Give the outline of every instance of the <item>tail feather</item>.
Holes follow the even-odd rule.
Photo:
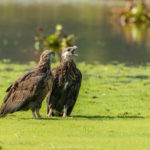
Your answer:
[[[4,112],[3,114],[4,111],[3,110],[4,106],[2,104],[2,107],[0,109],[0,118],[4,116]]]
[[[0,118],[4,116],[3,111],[3,104],[2,107],[0,109]]]
[[[4,115],[2,114],[0,114],[0,118],[4,117]]]
[[[0,118],[6,116],[7,112],[8,113],[6,109],[7,105],[6,103],[3,103],[0,109]]]

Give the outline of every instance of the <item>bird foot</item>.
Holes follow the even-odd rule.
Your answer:
[[[44,118],[41,117],[36,119],[41,120]]]
[[[53,117],[52,114],[47,114],[47,117]]]
[[[43,118],[39,115],[38,114],[38,119],[42,119]]]
[[[36,119],[35,115],[34,117],[33,115],[32,119]]]

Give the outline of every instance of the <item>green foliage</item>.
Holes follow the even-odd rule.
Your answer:
[[[36,50],[36,54],[40,54],[43,50],[50,49],[51,49],[56,52],[61,52],[67,47],[75,45],[76,38],[75,37],[73,34],[70,34],[68,35],[63,32],[63,26],[59,24],[55,26],[57,27],[56,28],[55,33],[51,34],[47,36],[47,35],[43,33],[43,29],[39,27],[37,29],[37,35],[33,38],[35,39],[35,43],[34,46]]]
[[[30,111],[26,112],[19,112],[9,115],[5,118],[0,118],[0,145],[2,149],[9,150],[15,149],[16,150],[36,150],[40,149],[44,150],[51,149],[74,150],[79,149],[83,150],[88,149],[117,150],[148,150],[150,147],[150,134],[149,130],[150,118],[150,65],[134,67],[125,66],[124,64],[106,65],[96,64],[94,65],[82,63],[77,64],[83,75],[83,81],[78,100],[72,114],[73,117],[63,118],[58,117],[54,118],[46,118],[46,101],[44,101],[41,110],[41,114],[46,119],[40,120],[35,120],[31,119],[32,116]],[[5,91],[7,87],[21,75],[34,67],[35,63],[33,62],[27,65],[13,64],[7,61],[0,62],[0,104],[5,96]],[[52,68],[56,66],[58,64],[53,64]]]
[[[149,24],[150,22],[150,8],[143,2],[140,3],[128,2],[126,7],[121,14],[121,22],[122,24],[131,23],[142,23]]]
[[[114,16],[120,19],[121,26],[126,42],[130,45],[132,45],[136,43],[140,44],[145,45],[148,47],[149,47],[149,39],[150,35],[149,31],[150,27],[149,28],[150,22],[150,8],[146,3],[137,1],[131,2],[127,2],[125,8],[115,8],[114,14],[116,15]]]

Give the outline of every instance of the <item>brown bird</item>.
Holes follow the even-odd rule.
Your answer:
[[[6,90],[7,94],[4,99],[3,103],[0,109],[0,117],[4,117],[5,116],[9,113],[13,113],[17,111],[26,110],[31,110],[33,115],[33,118],[36,118],[36,114],[38,118],[42,118],[41,117],[39,113],[39,109],[41,108],[42,102],[46,96],[49,91],[51,91],[52,87],[53,79],[50,69],[50,64],[51,56],[55,53],[50,50],[46,50],[41,54],[39,63],[37,65],[33,70],[23,75],[19,78]]]
[[[77,54],[75,52],[76,46],[74,46],[66,49],[62,54],[62,59],[60,65],[52,70],[52,72],[54,79],[52,92],[50,93],[49,94],[47,98],[47,116],[61,116],[65,117],[70,115],[76,102],[79,92],[81,84],[82,76],[82,75],[79,69],[77,69],[76,65],[73,60],[73,56],[77,56]]]

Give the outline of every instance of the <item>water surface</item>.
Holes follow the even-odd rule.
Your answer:
[[[88,63],[92,63],[96,61],[106,64],[114,61],[118,61],[120,63],[134,64],[136,65],[145,63],[150,62],[150,52],[149,35],[146,36],[141,33],[141,29],[132,28],[127,30],[122,28],[117,20],[113,19],[111,12],[112,9],[116,7],[122,7],[125,3],[122,1],[91,1],[87,0],[83,1],[70,1],[66,0],[58,1],[49,1],[45,0],[43,1],[39,0],[35,1],[25,1],[19,0],[15,1],[11,1],[6,0],[0,2],[0,59],[10,59],[14,62],[26,63],[36,59],[34,52],[34,41],[35,29],[38,25],[44,28],[45,33],[53,33],[55,30],[55,25],[59,23],[64,26],[64,32],[69,34],[73,33],[78,37],[77,43],[79,56],[76,61],[84,61]],[[148,33],[147,29],[145,33]]]

